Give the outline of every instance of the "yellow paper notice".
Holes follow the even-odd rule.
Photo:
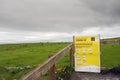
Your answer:
[[[100,71],[100,40],[99,36],[74,36],[74,49],[75,63],[75,71],[88,72],[95,72],[99,73]]]

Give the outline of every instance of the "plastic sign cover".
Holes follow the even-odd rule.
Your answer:
[[[74,36],[74,48],[75,54],[74,52],[75,60],[75,71],[86,72],[95,72],[99,73],[100,71],[100,41],[99,36]]]

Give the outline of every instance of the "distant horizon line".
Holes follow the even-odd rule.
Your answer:
[[[19,42],[21,41],[17,42],[18,41],[14,42],[1,42],[0,45],[5,44],[23,44],[36,43],[65,43],[74,42],[72,41],[31,41],[25,42],[27,41],[23,41]],[[104,39],[113,39],[117,38],[120,39],[120,37],[111,37],[107,38],[101,38],[101,40]]]

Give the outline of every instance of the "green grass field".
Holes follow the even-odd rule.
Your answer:
[[[28,65],[32,66],[35,65],[42,64],[42,62],[43,62],[47,59],[49,54],[54,54],[69,44],[67,43],[39,43],[37,44],[21,44],[5,45],[0,45],[0,65],[3,66],[24,66]]]
[[[30,69],[22,71],[16,72],[16,69],[13,73],[13,71],[6,71],[5,68],[7,66],[12,67],[27,66],[28,66],[28,65],[33,67],[36,66],[40,65],[41,64],[46,60],[48,59],[48,55],[50,54],[54,54],[57,53],[57,52],[65,47],[71,43],[32,43],[30,44],[14,44],[4,45],[0,45],[0,78],[3,77],[7,78],[5,79],[8,80],[13,80],[15,78],[17,79],[18,78],[22,75],[30,70]]]
[[[103,67],[110,68],[117,66],[119,66],[120,64],[120,45],[118,44],[107,44],[105,45],[101,45],[101,64]]]
[[[43,63],[44,61],[48,59],[48,55],[50,54],[54,54],[57,53],[57,52],[65,47],[71,43],[32,43],[30,44],[14,44],[4,45],[0,45],[0,78],[4,77],[5,78],[7,79],[5,80],[10,80],[17,79],[22,75],[26,73],[32,69],[29,69],[21,71],[6,71],[5,68],[7,66],[11,67],[28,66],[28,65],[33,67]],[[107,68],[110,68],[120,65],[120,45],[115,44],[110,45],[106,44],[107,45],[101,45],[101,65]],[[60,61],[61,62],[58,62],[59,65],[57,66],[69,64],[69,55],[65,55]]]

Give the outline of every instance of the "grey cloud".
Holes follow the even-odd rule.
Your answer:
[[[72,37],[73,33],[77,33],[74,35],[84,34],[88,35],[91,33],[104,33],[103,36],[106,35],[107,35],[107,33],[115,28],[116,32],[117,33],[112,32],[107,36],[111,35],[110,34],[114,36],[115,34],[120,32],[120,29],[118,28],[117,30],[115,26],[119,27],[120,26],[120,1],[118,0],[0,0],[0,32],[8,32],[8,34],[0,34],[2,37],[5,36],[6,36],[4,39],[1,39],[1,42],[3,42],[3,40],[11,40],[12,42],[12,39],[16,40],[17,37],[19,37],[21,41],[26,41],[30,39],[23,38],[26,36],[31,37],[32,40],[39,40],[38,36],[39,37],[40,37],[45,34],[47,35],[52,34],[51,32],[58,35],[50,38],[50,36],[46,36],[45,39],[41,39],[44,40],[48,40],[52,41],[56,40],[61,40],[65,39],[66,40],[70,39],[70,36],[66,37],[67,38],[63,37],[64,35],[67,36],[66,34],[60,35],[63,33],[67,33],[71,35]],[[34,35],[30,34],[26,35],[27,33],[31,33],[34,32],[44,32],[42,33],[34,33]],[[56,37],[58,36],[62,36],[60,38]],[[11,34],[11,32],[14,32],[14,34]],[[106,29],[103,31],[104,27]],[[19,34],[19,33],[23,33],[24,34]],[[41,35],[36,35],[36,34],[40,34]],[[9,34],[10,37],[8,37]],[[109,31],[106,30],[108,29]]]
[[[120,17],[120,0],[87,0],[87,3],[89,6],[90,7],[94,10],[99,12],[100,13],[101,13],[106,16],[116,17]]]
[[[77,6],[78,2],[77,0],[57,0],[59,1],[54,0],[48,1],[50,0],[38,0],[34,1],[30,0],[17,0],[19,1],[13,0],[1,0],[0,3],[0,24],[7,25],[3,27],[10,28],[12,28],[18,30],[28,30],[44,31],[58,31],[62,32],[67,31],[65,32],[78,31],[82,31],[85,27],[89,27],[90,25],[94,25],[97,23],[96,20],[95,21],[97,15],[94,14],[81,3],[81,7],[79,7]],[[9,27],[6,26],[10,25],[9,26]],[[60,28],[63,27],[65,28]]]
[[[86,5],[87,7],[88,5],[88,8],[92,10],[98,14],[99,15],[101,15],[98,17],[98,21],[99,21],[103,23],[108,25],[111,24],[119,24],[120,20],[120,0],[82,0]],[[80,0],[78,0],[80,1],[82,1]]]

